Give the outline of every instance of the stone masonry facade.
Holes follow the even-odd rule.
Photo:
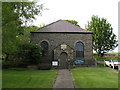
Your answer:
[[[31,35],[31,42],[40,45],[41,42],[44,41],[48,42],[48,55],[46,59],[42,60],[43,63],[50,63],[50,65],[52,61],[57,60],[59,61],[60,57],[59,58],[60,54],[60,53],[65,52],[68,54],[68,60],[70,64],[70,67],[76,66],[74,64],[75,57],[76,59],[75,54],[75,46],[76,42],[80,41],[81,42],[84,44],[84,64],[79,66],[89,66],[94,65],[93,55],[92,44],[92,34],[84,33],[85,34],[69,33],[40,33],[32,32]],[[67,45],[67,49],[65,50],[61,50],[60,47],[61,44],[63,44]]]

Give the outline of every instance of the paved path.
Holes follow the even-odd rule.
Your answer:
[[[68,69],[61,69],[58,71],[58,75],[54,85],[53,88],[55,90],[55,88],[74,88],[74,85],[73,84],[71,75]]]

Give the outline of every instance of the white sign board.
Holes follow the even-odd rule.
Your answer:
[[[58,66],[58,61],[52,61],[52,66]]]

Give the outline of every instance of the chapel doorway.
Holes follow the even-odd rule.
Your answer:
[[[60,55],[60,59],[59,68],[62,69],[67,69],[68,66],[67,59],[68,56],[66,52],[62,52]]]

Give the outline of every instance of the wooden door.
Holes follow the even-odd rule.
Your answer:
[[[60,69],[67,69],[67,53],[63,52],[60,54]]]

